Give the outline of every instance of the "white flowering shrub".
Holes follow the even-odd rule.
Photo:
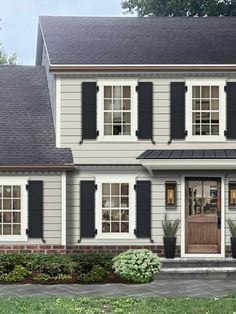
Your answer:
[[[117,274],[125,279],[136,282],[141,283],[146,283],[152,281],[155,274],[157,274],[160,272],[161,264],[158,256],[151,251],[146,249],[133,249],[124,252],[120,254],[113,258],[113,269]]]

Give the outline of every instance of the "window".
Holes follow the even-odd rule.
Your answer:
[[[229,207],[235,207],[236,209],[236,182],[230,182],[229,185]]]
[[[203,179],[196,179],[188,180],[188,204],[189,216],[195,216],[210,215],[208,216],[219,214],[218,212],[220,209],[220,179],[213,179],[209,178]]]
[[[188,88],[187,96],[186,109],[187,117],[186,124],[188,132],[188,139],[195,140],[224,140],[225,120],[226,120],[225,113],[225,99],[224,88],[225,82],[217,82],[208,80],[210,81],[192,81],[187,84]]]
[[[134,236],[134,197],[133,193],[134,187],[134,183],[127,179],[121,180],[123,179],[115,179],[113,180],[101,180],[98,184],[98,194],[96,205],[97,227],[98,232],[98,236],[108,238],[113,237],[127,237]]]
[[[176,207],[176,182],[166,182],[166,206],[167,208],[170,207],[168,208],[172,207],[170,208]]]
[[[136,139],[135,134],[137,126],[137,102],[136,97],[137,99],[135,88],[138,82],[122,80],[118,81],[111,81],[107,80],[98,82],[99,87],[98,108],[98,114],[99,138],[103,140],[131,140]]]
[[[11,180],[7,179],[0,182],[0,240],[23,240],[27,238],[25,233],[26,229],[26,214],[27,210],[26,205],[26,196],[25,198],[26,190],[26,181],[22,185],[22,181],[16,180]]]

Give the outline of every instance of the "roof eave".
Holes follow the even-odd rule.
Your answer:
[[[236,159],[151,159],[147,160],[141,159],[140,161],[141,165],[149,171],[168,170],[236,170]]]
[[[73,164],[0,164],[0,170],[20,170],[24,169],[39,170],[71,170],[75,169],[75,165]]]
[[[49,67],[50,72],[102,72],[100,71],[107,72],[113,72],[111,71],[120,72],[124,71],[128,72],[132,72],[143,71],[148,72],[163,71],[167,72],[172,71],[204,71],[202,72],[211,71],[218,71],[222,72],[225,71],[236,72],[236,64],[50,64]]]

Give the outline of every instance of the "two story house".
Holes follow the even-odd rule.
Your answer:
[[[13,129],[18,147],[27,151],[24,135],[29,141],[29,150],[35,157],[22,154],[25,159],[16,162],[23,172],[19,172],[15,164],[10,165],[2,180],[2,212],[4,216],[4,190],[10,187],[13,217],[10,224],[11,233],[0,233],[0,241],[11,250],[76,252],[99,251],[120,251],[130,248],[148,248],[162,256],[164,252],[162,222],[166,218],[173,221],[178,218],[182,221],[177,234],[177,254],[182,257],[224,257],[230,253],[230,233],[226,222],[227,218],[236,219],[236,17],[185,18],[87,17],[44,17],[39,19],[36,66],[0,68],[8,86],[8,72],[12,72],[12,85],[19,89],[19,96],[14,95],[11,89],[6,92],[14,101],[9,119],[7,113],[2,117],[7,125],[3,130]],[[18,189],[14,180],[22,180],[28,190],[21,186],[24,196],[21,211],[21,230],[18,235],[18,246],[14,234],[14,202]],[[30,128],[23,128],[22,123],[27,119],[31,121]],[[36,84],[41,77],[43,87]],[[9,146],[9,137],[5,138]],[[21,106],[17,106],[19,98]],[[14,148],[14,140],[10,145]]]

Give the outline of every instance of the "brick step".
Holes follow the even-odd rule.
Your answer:
[[[228,258],[180,258],[176,258],[174,259],[161,259],[162,267],[162,269],[169,268],[167,269],[174,268],[193,268],[198,267],[196,268],[215,267],[236,267],[236,259]]]
[[[183,267],[181,268],[162,268],[160,273],[157,277],[157,279],[236,279],[236,267]]]

